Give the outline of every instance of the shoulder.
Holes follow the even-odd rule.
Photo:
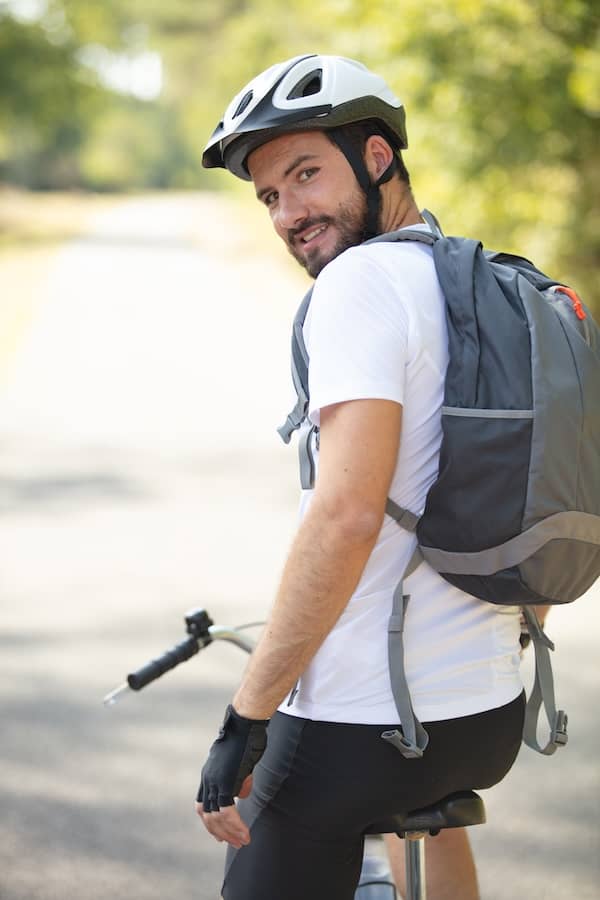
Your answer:
[[[398,306],[397,286],[381,264],[378,254],[373,253],[369,247],[360,246],[350,248],[331,261],[322,271],[316,280],[313,290],[310,313],[311,318],[318,318],[329,322],[340,317],[371,315],[382,308]]]
[[[316,280],[311,301],[311,317],[319,314],[322,309],[327,318],[342,310],[347,315],[353,310],[367,309],[373,314],[387,310],[391,314],[409,314],[427,284],[436,280],[434,264],[429,246],[415,242],[381,242],[373,244],[365,244],[347,249],[324,268]]]
[[[366,244],[349,248],[334,259],[322,270],[315,283],[317,289],[329,288],[340,282],[352,282],[357,278],[361,281],[375,277],[380,278],[387,272],[386,260],[390,255],[394,255],[395,245],[389,244]]]
[[[385,259],[390,253],[380,253],[378,247],[371,245],[362,245],[350,248],[333,260],[322,270],[315,283],[305,324],[305,337],[313,347],[322,340],[328,348],[336,340],[348,343],[349,335],[355,335],[356,339],[365,340],[367,335],[373,337],[381,332],[393,336],[397,340],[408,333],[413,301],[403,286],[404,280],[394,264],[385,264]]]
[[[401,295],[407,293],[406,287],[418,279],[435,278],[435,269],[431,247],[416,241],[391,241],[359,245],[348,249],[333,260],[322,270],[315,283],[315,293],[330,292],[340,287],[349,288],[355,293],[372,286],[374,282],[380,287]]]

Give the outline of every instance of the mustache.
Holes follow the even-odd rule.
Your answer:
[[[300,225],[293,229],[288,229],[287,235],[288,243],[293,244],[297,236],[301,233],[310,228],[317,227],[321,225],[329,225],[333,223],[333,218],[329,216],[322,216],[317,218],[306,218]]]

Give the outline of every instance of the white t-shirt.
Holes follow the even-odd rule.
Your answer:
[[[428,489],[437,476],[441,438],[441,410],[447,361],[447,336],[444,303],[429,246],[415,242],[381,243],[352,247],[327,265],[317,279],[303,330],[309,358],[310,421],[319,425],[319,409],[334,403],[366,398],[391,400],[403,405],[402,430],[398,459],[389,494],[397,504],[421,514]],[[513,700],[523,690],[519,674],[519,620],[517,608],[497,607],[466,594],[444,580],[424,562],[405,582],[405,592],[410,594],[405,626],[405,669],[415,713],[424,722],[460,717],[497,707]],[[393,592],[412,554],[417,540],[387,516],[359,583],[343,613],[302,676],[293,705],[281,704],[280,711],[314,720],[366,724],[394,724],[399,721],[390,686],[387,644],[387,631]],[[310,504],[313,491],[302,492],[301,515]]]

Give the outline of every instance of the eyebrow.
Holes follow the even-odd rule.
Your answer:
[[[306,153],[300,155],[296,158],[294,160],[283,173],[285,179],[299,166],[307,160],[315,159],[317,155]],[[260,200],[266,195],[275,189],[271,187],[265,187],[256,193],[257,198]]]

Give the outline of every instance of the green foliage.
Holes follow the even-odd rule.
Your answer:
[[[98,95],[95,85],[80,80],[74,58],[75,46],[70,42],[56,44],[49,41],[40,25],[19,23],[0,13],[0,124],[2,131],[0,146],[0,177],[30,186],[43,187],[62,185],[71,181],[77,168],[76,151],[85,129],[86,119],[97,106]]]
[[[388,31],[383,55],[398,62],[398,84],[414,65],[419,72],[418,82],[412,81],[408,109],[414,109],[418,152],[425,146],[428,168],[448,175],[440,189],[440,203],[452,228],[468,229],[492,243],[500,242],[509,249],[523,248],[543,265],[551,266],[597,302],[595,272],[600,264],[600,149],[599,135],[600,57],[600,19],[595,5],[577,0],[548,0],[542,4],[524,0],[462,0],[450,6],[441,0],[428,3],[428,28]],[[416,160],[419,188],[427,189],[428,175]],[[379,5],[378,16],[391,11],[391,3]],[[364,11],[368,4],[356,3]]]
[[[521,252],[574,285],[600,310],[596,273],[600,265],[600,14],[596,0],[428,0],[322,0],[318,5],[304,0],[194,0],[103,0],[50,0],[39,22],[26,24],[0,13],[0,176],[36,186],[71,183],[109,189],[151,186],[220,186],[228,180],[200,170],[201,149],[230,99],[249,78],[272,63],[303,52],[332,52],[359,58],[386,77],[406,104],[410,145],[406,158],[418,201],[436,210],[447,230],[480,236],[487,245]],[[92,44],[129,54],[149,49],[161,53],[165,76],[163,95],[151,104],[111,92],[82,60],[81,49]]]
[[[171,110],[133,100],[124,100],[112,105],[91,125],[80,153],[80,172],[84,183],[97,190],[124,191],[151,187],[160,189],[170,187],[175,183],[179,186],[186,187],[194,186],[194,160],[177,136],[178,122]],[[170,135],[169,140],[164,140],[164,135]]]
[[[144,4],[108,2],[92,4],[78,0],[50,0],[42,17],[35,22],[18,20],[0,3],[0,179],[32,188],[88,187],[101,190],[194,185],[194,158],[181,136],[180,115],[173,103],[146,103],[108,89],[102,84],[101,75],[86,62],[92,48],[105,53],[131,53],[146,49],[149,29],[141,16]]]

